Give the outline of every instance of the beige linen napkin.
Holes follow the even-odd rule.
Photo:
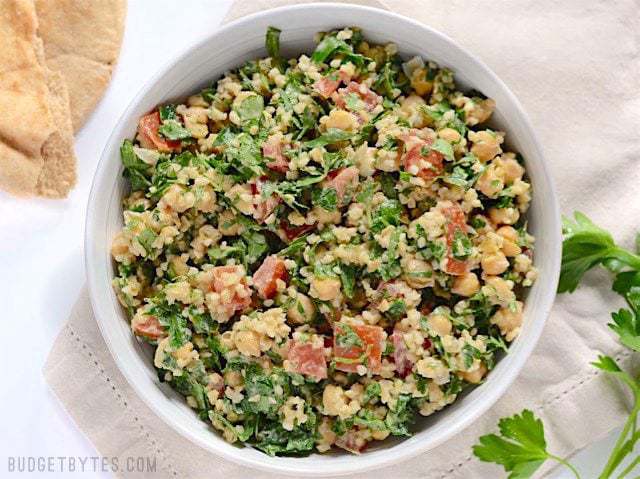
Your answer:
[[[639,8],[636,1],[527,0],[482,2],[442,1],[382,1],[387,8],[421,21],[445,33],[483,59],[513,90],[530,114],[555,179],[564,214],[579,208],[613,233],[617,239],[630,244],[640,215],[638,152],[640,148],[640,54]],[[631,356],[620,348],[606,326],[608,315],[617,305],[604,272],[590,273],[577,294],[559,296],[538,346],[517,380],[493,409],[465,431],[438,448],[405,463],[357,477],[440,478],[498,477],[499,469],[472,459],[470,447],[480,435],[494,429],[497,419],[528,406],[543,418],[553,450],[560,454],[570,454],[601,437],[621,423],[630,404],[621,387],[588,365],[600,353],[610,354],[628,365]],[[58,337],[44,369],[46,379],[76,423],[103,456],[157,456],[158,470],[152,477],[176,477],[273,478],[277,476],[245,469],[209,454],[171,430],[136,396],[113,362],[98,331],[85,290],[78,301],[66,326]],[[256,10],[295,2],[287,0],[236,1],[228,18],[236,18]]]

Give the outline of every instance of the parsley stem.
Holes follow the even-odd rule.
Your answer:
[[[639,455],[622,471],[618,477],[618,479],[622,479],[629,473],[639,464],[640,464],[640,455]]]
[[[606,479],[610,478],[615,469],[616,469],[622,460],[633,448],[629,450],[625,449],[626,440],[630,432],[635,426],[638,414],[640,410],[640,398],[636,398],[636,402],[632,411],[628,418],[616,443],[609,459],[598,479]],[[637,437],[632,433],[631,439],[637,440]]]
[[[575,475],[576,479],[581,479],[581,477],[578,471],[574,466],[564,459],[558,456],[556,456],[552,454],[548,454],[549,459],[552,459],[565,466]]]
[[[640,270],[640,256],[632,253],[626,249],[620,248],[616,248],[616,259],[621,260],[633,269]]]

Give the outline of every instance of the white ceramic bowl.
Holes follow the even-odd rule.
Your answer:
[[[554,299],[559,271],[561,242],[559,212],[554,190],[532,127],[518,101],[501,80],[476,58],[456,45],[452,40],[432,29],[402,16],[376,9],[340,4],[312,4],[270,10],[247,17],[223,27],[167,65],[147,83],[122,116],[108,141],[97,170],[89,201],[86,228],[86,266],[92,304],[104,338],[118,366],[131,385],[152,410],[179,433],[207,450],[243,465],[299,476],[337,475],[364,471],[404,460],[433,448],[458,433],[491,407],[512,383],[531,353],[540,335]],[[121,200],[125,191],[119,154],[122,139],[133,137],[139,117],[159,103],[186,96],[208,85],[225,71],[239,66],[247,60],[265,56],[264,37],[268,25],[282,28],[281,44],[286,56],[312,51],[315,32],[353,25],[362,27],[366,37],[375,42],[395,42],[403,56],[419,55],[453,69],[458,84],[463,88],[477,89],[498,102],[493,124],[507,132],[508,146],[522,153],[533,188],[533,200],[529,214],[530,229],[537,239],[535,261],[540,273],[539,278],[529,293],[525,308],[525,321],[520,335],[483,384],[461,397],[452,405],[435,415],[418,421],[416,435],[402,441],[392,440],[373,446],[360,456],[344,454],[314,455],[303,458],[270,457],[252,448],[230,445],[209,425],[199,419],[180,396],[165,384],[159,384],[152,363],[151,348],[136,341],[111,286],[114,271],[109,251],[112,238],[121,227]]]

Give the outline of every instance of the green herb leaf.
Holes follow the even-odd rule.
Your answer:
[[[491,434],[480,437],[479,442],[473,448],[473,452],[481,461],[497,463],[503,466],[506,471],[510,473],[509,478],[516,479],[522,479],[530,477],[549,457],[546,448],[546,442],[544,436],[544,428],[542,422],[534,416],[531,411],[525,409],[520,415],[516,414],[512,417],[502,418],[499,422],[500,435]]]
[[[356,281],[356,276],[358,271],[357,268],[351,265],[341,264],[340,267],[340,277],[342,285],[342,290],[347,298],[353,298]]]
[[[181,124],[178,120],[174,119],[168,119],[163,122],[158,131],[161,135],[170,140],[178,140],[190,138],[191,134],[188,129]]]
[[[136,238],[138,242],[145,250],[148,256],[152,255],[153,249],[152,245],[155,241],[158,235],[154,231],[147,227],[138,234]]]
[[[242,121],[247,121],[259,119],[261,117],[264,106],[264,100],[262,96],[258,95],[251,95],[242,101],[236,110],[237,113]]]
[[[350,325],[344,323],[340,323],[335,338],[337,345],[344,348],[359,347],[364,347],[364,343],[358,335],[353,329]]]
[[[440,138],[436,139],[430,149],[437,151],[443,155],[448,161],[454,161],[455,159],[453,149],[450,143]]]
[[[611,259],[636,269],[640,269],[640,257],[616,245],[610,233],[592,223],[585,215],[579,212],[574,212],[575,222],[568,219],[563,220],[565,237],[563,244],[561,272],[558,292],[571,292],[576,289],[582,276],[590,269],[599,264],[604,264]]]
[[[275,27],[269,26],[266,33],[265,44],[269,56],[276,60],[277,65],[275,66],[280,66],[282,62],[280,52],[280,38],[281,30]]]
[[[452,245],[452,254],[454,258],[461,260],[467,259],[471,255],[473,251],[473,246],[468,236],[460,230],[456,230],[454,235],[454,239]]]
[[[617,312],[613,312],[612,315],[613,322],[608,324],[608,325],[619,337],[620,342],[627,347],[637,352],[640,352],[640,322],[637,315],[626,309],[621,309]]]
[[[397,399],[395,408],[389,410],[385,418],[385,425],[392,435],[399,436],[410,436],[411,434],[408,427],[413,418],[413,409],[411,406],[411,396],[409,395],[401,394]]]
[[[163,123],[166,120],[173,120],[177,119],[176,111],[175,109],[175,105],[164,105],[159,107],[159,113],[160,119]]]
[[[402,211],[402,207],[398,200],[391,199],[387,199],[378,207],[372,215],[371,230],[376,233],[381,231],[390,225],[396,226],[400,224]]]
[[[311,57],[312,61],[315,63],[327,62],[329,58],[336,54],[342,54],[345,60],[350,61],[357,66],[361,66],[370,59],[362,55],[354,53],[352,46],[348,44],[344,41],[339,39],[334,35],[326,35],[317,46]]]
[[[305,142],[305,146],[310,149],[324,146],[348,140],[354,135],[346,131],[336,128],[329,128],[325,133],[314,139],[309,141]]]
[[[312,202],[315,206],[319,206],[328,211],[334,211],[337,209],[338,203],[337,193],[335,188],[324,188],[320,189],[314,189],[312,192]]]

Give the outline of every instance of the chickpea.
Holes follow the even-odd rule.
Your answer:
[[[512,341],[519,333],[523,320],[523,303],[519,301],[515,301],[515,309],[502,307],[494,314],[490,321],[493,324],[498,326],[502,335],[505,336],[506,341]]]
[[[474,100],[465,105],[466,121],[467,124],[472,126],[487,121],[494,111],[496,104],[493,99],[485,99],[480,101]]]
[[[517,242],[518,238],[518,234],[516,230],[511,226],[502,226],[496,230],[496,233],[504,239],[513,242]]]
[[[506,257],[503,252],[500,251],[495,253],[483,256],[481,260],[481,265],[484,272],[489,275],[498,275],[503,273],[509,267],[509,263]]]
[[[427,323],[429,328],[433,331],[440,336],[445,336],[451,333],[452,329],[452,325],[450,321],[446,316],[439,314],[431,314],[428,318]]]
[[[371,434],[374,440],[383,440],[389,436],[390,432],[387,430],[372,430]]]
[[[243,381],[242,375],[239,371],[229,370],[224,373],[224,382],[228,385],[232,387],[236,387],[242,385]],[[217,382],[220,379],[215,378]]]
[[[498,133],[489,131],[483,131],[475,132],[471,131],[468,135],[469,139],[473,144],[470,151],[482,162],[486,162],[492,159],[497,155],[502,152],[500,145],[504,142],[502,135]]]
[[[468,272],[461,276],[456,277],[453,284],[452,291],[455,294],[462,296],[469,297],[473,295],[478,292],[480,288],[480,284],[478,278],[476,274],[472,272]]]
[[[411,76],[411,85],[418,95],[423,96],[431,92],[433,88],[433,82],[427,80],[427,72],[425,68],[419,68],[414,70]]]
[[[439,137],[450,143],[457,143],[460,141],[461,137],[458,131],[457,131],[452,128],[446,128],[440,129],[437,133]]]
[[[206,107],[209,105],[204,99],[201,94],[197,94],[199,95],[193,95],[187,98],[187,104],[191,107],[197,106],[200,107]]]
[[[287,317],[293,324],[303,324],[311,321],[313,317],[315,310],[314,304],[309,297],[301,293],[297,293],[292,305],[291,305],[287,311]]]
[[[432,268],[426,261],[418,258],[413,258],[403,261],[403,268],[405,272],[403,278],[408,285],[412,288],[419,289],[424,288],[430,285],[433,285],[433,278],[431,274]]]
[[[253,331],[237,331],[234,336],[234,340],[236,347],[240,352],[242,354],[246,356],[260,356],[261,353],[259,337],[257,333]]]
[[[194,138],[202,139],[206,137],[209,133],[207,124],[208,120],[208,110],[205,108],[200,106],[186,107],[182,105],[177,108],[176,112],[183,116],[185,126]]]
[[[495,198],[499,192],[503,190],[504,186],[504,181],[499,172],[492,163],[477,180],[475,187],[489,198]]]
[[[335,278],[312,278],[311,283],[310,294],[318,299],[325,301],[330,301],[338,296],[340,292],[341,283],[339,279]]]
[[[124,235],[122,231],[121,231],[114,237],[111,248],[111,252],[112,256],[121,256],[127,254],[129,251],[129,242]]]
[[[345,404],[345,396],[344,391],[341,387],[328,384],[325,388],[323,392],[323,407],[326,415],[336,416],[340,415],[341,410],[341,406]]]
[[[499,304],[503,306],[508,306],[511,302],[515,300],[515,294],[512,289],[513,287],[513,282],[504,279],[498,276],[487,276],[484,281],[485,285],[482,290],[487,296],[492,304]]]
[[[520,254],[522,250],[517,243],[518,239],[518,235],[516,230],[510,226],[502,226],[496,231],[498,235],[502,236],[503,240],[502,250],[506,257],[514,257]]]
[[[464,371],[458,373],[459,377],[468,382],[472,384],[477,384],[480,382],[487,372],[487,368],[484,363],[480,363],[479,367],[473,371],[469,372]]]
[[[518,221],[520,214],[517,208],[508,207],[510,208],[490,208],[489,212],[489,216],[491,220],[496,226],[500,224],[511,225],[515,224]]]
[[[343,130],[353,131],[357,129],[358,125],[357,121],[354,116],[354,115],[349,112],[342,110],[332,110],[329,115],[325,122],[326,128],[335,128]]]
[[[513,158],[503,155],[501,159],[496,159],[495,162],[500,168],[503,172],[504,181],[508,183],[513,183],[517,180],[521,180],[523,176],[525,171],[523,167]]]

